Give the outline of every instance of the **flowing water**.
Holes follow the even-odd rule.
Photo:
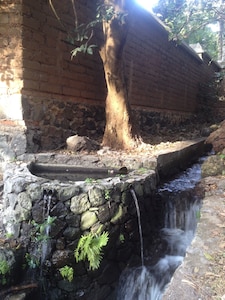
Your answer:
[[[44,232],[42,233],[44,237],[41,243],[41,266],[43,265],[46,260],[47,257],[51,250],[51,243],[49,237],[51,227],[50,216],[50,209],[52,198],[52,190],[48,191],[44,190],[43,195],[44,204],[43,211],[43,218],[45,221]]]
[[[121,274],[118,291],[117,300],[160,300],[167,285],[170,281],[173,274],[176,269],[182,262],[188,246],[191,242],[194,236],[200,209],[200,199],[194,194],[193,190],[196,185],[201,179],[201,167],[200,162],[188,169],[179,176],[169,182],[163,184],[158,190],[158,195],[160,199],[165,202],[165,214],[164,227],[159,231],[159,235],[163,241],[167,244],[167,251],[158,260],[156,264],[152,265],[146,257],[142,257],[142,263],[145,258],[146,264],[136,268],[127,269]],[[138,200],[135,194],[135,191],[131,189],[131,192],[134,199],[137,210],[137,214],[141,220],[140,211],[138,205]],[[143,240],[141,246],[141,253],[143,253]],[[138,231],[142,234],[141,230]]]
[[[136,196],[134,189],[131,186],[130,191],[132,196],[134,200],[136,208],[138,220],[138,224],[140,240],[140,254],[141,258],[142,266],[144,266],[144,259],[143,242],[143,237],[141,223],[141,218],[139,206],[137,197]]]

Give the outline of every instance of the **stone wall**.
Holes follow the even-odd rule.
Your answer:
[[[65,29],[69,30],[73,29],[74,19],[71,1],[54,1],[56,11],[60,18],[61,24],[56,18],[47,1],[40,0],[32,2],[27,0],[21,1],[3,1],[0,10],[1,17],[0,30],[0,37],[2,41],[0,52],[2,62],[2,77],[0,106],[2,112],[0,122],[6,119],[10,119],[15,123],[26,127],[27,151],[54,149],[65,143],[65,139],[72,134],[84,134],[94,138],[104,131],[104,106],[106,95],[106,89],[102,64],[97,51],[91,56],[81,55],[71,60],[71,51],[74,47],[70,45]],[[198,105],[198,99],[199,85],[210,81],[218,67],[215,63],[208,64],[208,58],[201,58],[187,46],[183,44],[178,44],[168,41],[168,32],[164,29],[163,25],[150,14],[137,6],[131,16],[131,24],[124,55],[125,61],[130,101],[135,114],[139,115],[143,111],[147,113],[156,112],[166,114],[170,120],[183,120],[196,112]],[[94,16],[95,1],[89,0],[76,1],[80,23]],[[101,29],[92,42],[101,42]]]
[[[53,294],[55,299],[69,299],[70,295],[77,295],[81,293],[87,299],[115,299],[116,287],[120,273],[128,265],[140,265],[140,238],[137,223],[137,214],[133,199],[130,192],[131,185],[137,195],[142,216],[142,225],[144,229],[145,246],[146,252],[152,241],[154,228],[163,224],[163,209],[159,209],[158,205],[150,197],[155,189],[157,182],[155,172],[150,170],[137,170],[127,176],[110,178],[89,182],[65,182],[53,181],[34,176],[28,170],[26,164],[13,164],[7,166],[4,175],[4,191],[3,222],[7,237],[11,236],[14,243],[19,244],[23,252],[17,265],[20,274],[19,285],[24,280],[28,280],[27,276],[30,272],[28,265],[36,262],[36,276],[33,280],[39,281],[41,271],[42,281],[46,273],[48,284],[47,292],[41,291],[39,300],[47,296],[50,300]],[[91,232],[95,233],[99,231],[109,231],[109,242],[103,250],[103,260],[98,270],[94,271],[88,270],[87,262],[75,263],[74,253],[80,236]],[[50,239],[39,240],[40,233],[38,228],[46,223],[48,216],[57,217],[52,224],[49,235]],[[66,265],[72,266],[74,270],[74,278],[71,283],[65,280],[60,276],[59,269]],[[24,257],[28,257],[31,259],[24,262]],[[22,271],[22,264],[28,267]],[[15,266],[11,265],[13,275]]]

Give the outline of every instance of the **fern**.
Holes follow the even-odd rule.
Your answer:
[[[101,235],[97,234],[90,233],[86,235],[81,236],[76,249],[74,252],[75,257],[77,262],[81,261],[85,261],[87,259],[89,263],[89,269],[90,269],[94,270],[99,268],[100,264],[101,261],[103,257],[102,252],[102,247],[106,246],[108,242],[109,237],[108,236],[108,232],[103,232]]]
[[[65,265],[65,266],[59,269],[59,271],[61,275],[64,279],[66,279],[70,282],[72,282],[74,276],[74,272],[73,268],[68,266],[69,265]]]

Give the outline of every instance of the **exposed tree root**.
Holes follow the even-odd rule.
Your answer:
[[[26,284],[15,286],[13,286],[0,292],[0,299],[3,299],[3,297],[7,296],[7,295],[22,291],[31,289],[35,289],[38,288],[38,284],[34,282],[32,283]]]

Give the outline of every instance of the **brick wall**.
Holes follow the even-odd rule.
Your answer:
[[[74,22],[73,9],[69,0],[58,0],[53,2],[64,26],[57,21],[46,0],[18,0],[10,1],[0,0],[1,5],[0,10],[0,52],[2,63],[1,102],[2,106],[0,118],[5,118],[24,121],[27,129],[27,151],[34,151],[45,149],[53,149],[64,143],[68,136],[76,133],[93,137],[102,133],[104,129],[104,106],[106,95],[106,90],[102,63],[97,52],[92,56],[81,55],[71,61],[70,53],[73,48],[67,41],[65,27],[72,30]],[[214,71],[214,65],[204,64],[202,60],[186,46],[169,42],[167,32],[150,14],[137,7],[132,17],[132,21],[125,51],[125,61],[129,90],[129,97],[133,110],[140,116],[140,111],[160,113],[170,115],[172,119],[180,119],[188,117],[196,111],[198,104],[198,85],[209,81]],[[79,14],[79,22],[84,21],[94,13],[95,0],[81,0],[75,1]],[[5,108],[6,103],[10,103],[9,108]]]
[[[23,41],[24,55],[23,59],[24,73],[24,87],[23,94],[32,96],[34,92],[40,94],[48,94],[56,98],[61,98],[62,96],[71,97],[67,99],[76,102],[86,102],[93,101],[97,102],[104,100],[105,92],[104,76],[100,59],[98,55],[94,55],[90,60],[86,57],[81,57],[71,61],[71,51],[73,47],[66,43],[67,38],[64,29],[56,19],[48,4],[48,1],[39,0],[35,1],[23,0]],[[71,2],[72,1],[58,1],[58,6],[56,0],[56,9],[59,14],[65,21],[65,25],[68,29],[72,29],[70,24],[74,24]],[[90,14],[92,1],[83,1],[83,10]]]
[[[22,53],[22,25],[21,2],[20,0],[9,0],[3,1],[1,0],[0,3],[0,118],[3,119],[5,118],[22,120],[21,97],[20,95],[23,84],[23,76]]]
[[[131,70],[132,78],[130,96],[132,104],[142,107],[154,109],[187,113],[192,113],[196,112],[198,89],[199,84],[208,82],[212,76],[214,71],[214,66],[208,66],[208,61],[204,62],[187,46],[183,44],[178,45],[172,41],[168,41],[168,35],[164,28],[156,21],[154,17],[145,12],[141,9],[137,9],[135,13],[134,20],[130,32],[126,50],[127,64],[127,68]]]

